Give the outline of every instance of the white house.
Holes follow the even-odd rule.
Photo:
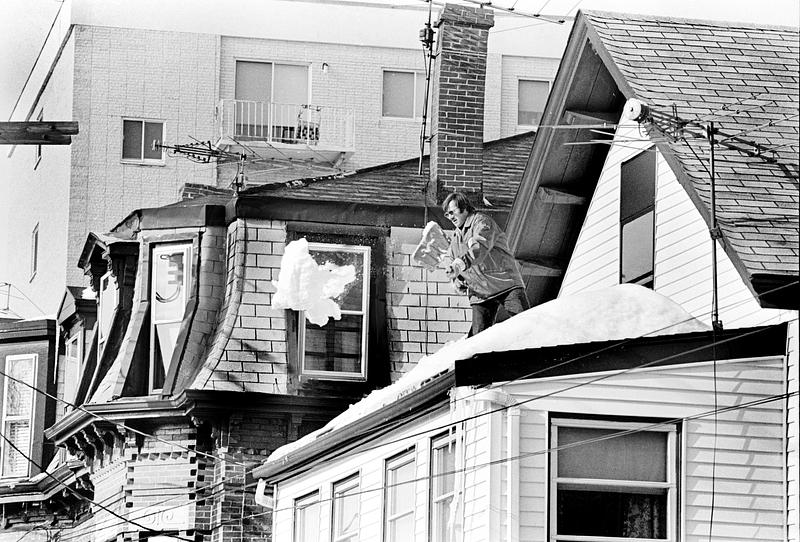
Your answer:
[[[784,540],[784,418],[785,414],[786,324],[715,333],[668,299],[640,286],[626,285],[561,298],[538,306],[469,339],[455,342],[421,361],[418,368],[393,385],[373,393],[320,430],[275,452],[254,474],[264,480],[259,490],[271,494],[274,539],[289,541],[346,540],[426,541],[613,540],[627,539],[704,540],[708,538],[711,496],[715,495],[714,536],[729,540]]]
[[[318,514],[322,534],[350,540],[337,522],[358,517],[359,538],[392,540],[393,532],[414,532],[417,540],[436,539],[436,509],[449,516],[449,530],[465,540],[581,540],[596,536],[691,540],[798,540],[798,252],[798,57],[797,29],[589,12],[577,17],[506,229],[514,251],[528,273],[526,284],[531,304],[566,303],[591,291],[627,283],[640,284],[671,300],[712,331],[675,338],[674,350],[638,334],[631,352],[606,351],[616,342],[568,347],[581,339],[567,339],[556,348],[494,353],[444,366],[415,392],[394,395],[391,409],[372,415],[355,411],[301,446],[277,452],[256,474],[275,484],[275,526],[287,539],[304,540],[303,521]],[[607,325],[632,317],[624,310],[617,316],[595,313],[584,328],[606,334],[583,341],[619,339]],[[571,521],[596,506],[616,507],[616,522]],[[608,455],[600,462],[560,448],[566,438]],[[626,471],[630,467],[656,472],[653,453],[638,458],[635,451],[659,443],[658,480]],[[455,475],[444,487],[435,484],[437,459],[451,461]],[[532,322],[520,326],[534,339],[548,325],[535,318],[546,305],[532,309]],[[649,106],[624,118],[623,109],[632,97]],[[441,402],[448,378],[456,378],[449,408]],[[601,444],[610,431],[633,430],[614,444]],[[452,456],[438,445],[450,441],[449,428],[458,424]],[[562,321],[565,327],[587,316],[576,309]],[[624,467],[611,461],[622,450],[630,454]],[[707,134],[715,136],[713,167]],[[627,491],[659,499],[620,497]],[[518,344],[505,335],[502,351]],[[453,352],[451,360],[475,353]],[[567,373],[549,373],[551,365]],[[677,365],[659,366],[667,358]]]

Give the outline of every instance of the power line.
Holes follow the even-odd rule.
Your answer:
[[[58,10],[43,41],[39,51],[28,75],[13,106],[10,114],[7,121],[10,121],[21,99],[27,85],[45,48],[47,41],[57,21],[65,0],[61,0]]]
[[[148,532],[158,533],[158,532],[134,521],[126,519],[106,506],[83,495],[68,484],[58,478],[48,471],[26,454],[18,447],[4,434],[0,431],[0,437],[21,456],[43,473],[68,491],[76,497],[90,504],[98,507],[110,514],[124,521]],[[194,540],[176,535],[164,535],[178,540],[182,540],[186,542],[195,542]]]
[[[793,391],[763,397],[749,402],[715,409],[683,417],[678,417],[642,426],[567,444],[523,453],[513,456],[455,469],[441,473],[429,475],[391,484],[385,484],[353,493],[348,495],[362,495],[408,484],[426,481],[436,478],[477,470],[483,468],[540,455],[546,455],[564,450],[625,436],[653,430],[663,427],[725,413],[758,406],[776,401],[785,400],[797,396],[799,392]],[[293,505],[282,508],[272,509],[266,512],[240,518],[247,519],[270,513],[293,510],[297,507]],[[451,428],[463,420],[456,420],[447,426]],[[332,502],[333,498],[319,499],[319,502]]]

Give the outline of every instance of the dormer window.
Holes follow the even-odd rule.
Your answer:
[[[319,265],[331,264],[339,267],[349,265],[355,266],[355,280],[346,287],[343,293],[333,300],[340,306],[342,315],[340,320],[331,319],[323,326],[312,324],[302,315],[299,329],[299,352],[301,359],[301,371],[303,375],[332,379],[366,379],[366,371],[369,299],[370,247],[353,245],[313,243],[309,243],[309,253]]]
[[[116,279],[109,271],[100,280],[100,287],[98,301],[98,356],[101,356],[112,327],[116,308],[119,302],[119,291]]]
[[[0,428],[5,439],[0,444],[0,478],[19,478],[28,476],[30,463],[25,456],[30,455],[32,428],[33,402],[34,398],[31,386],[36,386],[35,373],[37,362],[37,354],[9,355],[5,359],[4,371],[7,376],[3,379],[2,396],[2,424]]]
[[[180,244],[158,245],[152,249],[150,305],[151,309],[150,350],[151,354],[150,387],[151,392],[161,391],[173,356],[188,297],[188,291],[191,286],[191,243]]]

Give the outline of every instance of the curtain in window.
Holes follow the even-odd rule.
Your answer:
[[[666,538],[664,508],[661,504],[662,499],[652,495],[627,495],[623,501],[624,519],[623,536],[630,538]]]

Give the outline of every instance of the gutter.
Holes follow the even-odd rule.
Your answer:
[[[449,407],[449,392],[455,385],[455,371],[449,370],[423,383],[420,387],[397,400],[341,428],[322,434],[315,440],[281,457],[267,461],[253,470],[253,478],[263,478],[273,484],[306,471],[334,456],[339,456],[363,444],[392,431],[395,427],[394,422],[401,420],[408,422],[440,409]]]

